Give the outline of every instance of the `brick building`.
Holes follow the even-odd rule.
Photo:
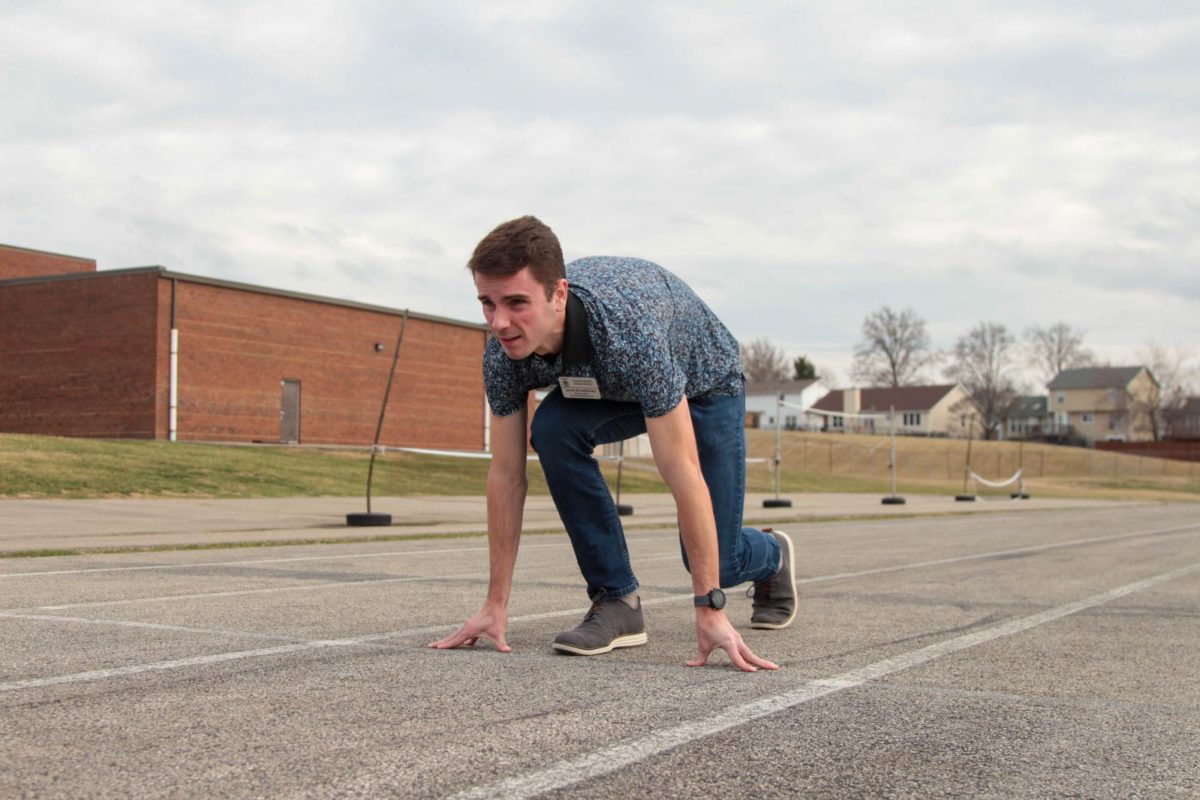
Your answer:
[[[234,442],[297,442],[309,444],[371,444],[403,313],[398,310],[182,274],[160,267],[96,271],[95,261],[0,245],[0,432],[119,438],[144,438]],[[476,450],[486,445],[485,403],[480,368],[487,331],[481,325],[410,312],[381,439],[384,444]]]

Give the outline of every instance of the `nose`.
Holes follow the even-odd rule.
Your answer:
[[[507,327],[509,320],[508,316],[500,307],[493,309],[489,319],[490,327],[497,332]]]

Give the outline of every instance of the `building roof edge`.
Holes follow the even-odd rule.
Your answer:
[[[403,314],[405,309],[372,304],[245,283],[178,272],[159,265],[144,266],[79,273],[65,273],[57,275],[29,277],[0,281],[0,287],[79,280],[91,280],[114,276],[144,273],[157,273],[161,278],[288,298],[292,299],[388,314],[398,316]],[[441,323],[487,331],[487,325],[448,317],[409,310],[409,318]]]
[[[88,262],[95,264],[97,260],[91,257],[74,255],[39,249],[16,245],[12,245],[0,242],[0,248],[56,257]]]

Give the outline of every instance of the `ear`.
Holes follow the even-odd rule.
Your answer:
[[[557,283],[554,290],[553,296],[556,312],[561,312],[565,310],[567,300],[568,288],[568,281],[564,278],[560,278]]]

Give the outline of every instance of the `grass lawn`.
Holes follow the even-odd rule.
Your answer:
[[[217,445],[139,440],[107,440],[0,434],[0,497],[27,498],[166,497],[226,497],[355,496],[365,493],[369,460],[366,450],[332,450],[311,448]],[[377,457],[373,481],[373,495],[484,494],[488,464],[487,460],[421,455],[390,451]],[[639,492],[666,490],[658,475],[630,470],[622,478],[622,491]],[[531,493],[547,494],[546,484],[536,463],[528,471]],[[605,462],[602,469],[615,482],[616,465]]]
[[[365,492],[369,455],[367,451],[291,447],[219,445],[139,440],[105,440],[0,434],[0,498],[361,496]],[[1132,460],[1138,471],[1116,469],[1079,448],[1027,449],[1022,459],[1027,469],[1026,490],[1041,496],[1092,498],[1200,501],[1200,482],[1181,464],[1147,470]],[[886,493],[892,490],[881,436],[858,441],[846,437],[788,441],[781,476],[783,493],[827,492]],[[478,495],[484,493],[488,460],[412,454],[390,451],[376,458],[373,495]],[[965,446],[959,441],[906,439],[897,463],[917,466],[907,477],[902,469],[897,489],[900,494],[956,494],[962,490],[961,463],[951,459]],[[622,492],[633,493],[667,491],[650,459],[629,460],[623,472]],[[772,492],[775,486],[768,464],[754,463],[747,466],[747,492]],[[1010,469],[1001,459],[1017,452],[1011,445],[1008,450],[983,448],[984,459],[996,459],[995,473]],[[547,493],[540,468],[533,462],[528,472],[531,494]],[[760,456],[773,442],[751,435],[750,455]],[[602,461],[602,471],[615,487],[616,465]]]

